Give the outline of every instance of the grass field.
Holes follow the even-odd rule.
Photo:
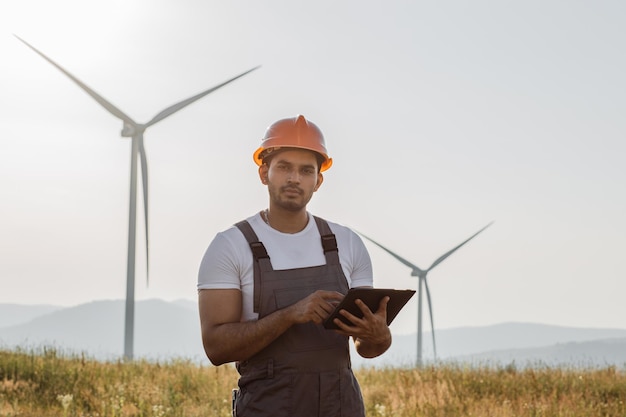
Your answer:
[[[63,355],[51,348],[38,351],[0,351],[0,416],[56,417],[61,416],[101,417],[130,416],[160,417],[171,416],[230,416],[230,391],[236,385],[237,373],[232,366],[201,366],[182,359],[160,363],[140,361],[99,362],[83,356]],[[368,417],[465,416],[569,416],[573,417],[626,416],[626,372],[612,367],[601,369],[517,369],[513,366],[499,368],[481,367],[465,368],[447,365],[440,367],[426,367],[422,369],[361,369],[355,372],[362,386]]]

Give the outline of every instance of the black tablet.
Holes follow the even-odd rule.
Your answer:
[[[341,302],[323,323],[323,326],[327,329],[338,329],[333,320],[338,318],[347,324],[351,323],[342,315],[338,312],[343,309],[360,318],[364,315],[361,310],[355,303],[355,299],[361,299],[374,313],[378,308],[380,301],[386,296],[390,297],[387,307],[387,324],[389,325],[416,291],[407,289],[407,290],[372,288],[351,288]]]

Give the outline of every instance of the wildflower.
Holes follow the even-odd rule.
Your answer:
[[[63,395],[57,395],[57,399],[61,404],[63,408],[64,412],[64,416],[66,416],[69,408],[73,400],[73,395],[71,394],[67,394]]]
[[[162,406],[164,405],[153,405],[152,408],[152,413],[154,417],[163,417],[165,414],[165,408]]]

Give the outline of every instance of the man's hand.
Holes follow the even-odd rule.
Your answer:
[[[357,350],[361,356],[370,358],[378,356],[386,351],[391,344],[391,334],[387,322],[387,305],[389,301],[389,297],[384,297],[381,301],[376,312],[372,312],[364,302],[358,299],[355,302],[362,312],[364,317],[359,318],[345,310],[341,310],[340,313],[353,324],[349,325],[338,319],[333,320],[339,329],[337,332],[354,338]]]
[[[344,295],[338,292],[319,290],[310,295],[287,308],[292,319],[295,324],[311,322],[318,324],[322,323],[334,309],[339,302],[343,299]]]

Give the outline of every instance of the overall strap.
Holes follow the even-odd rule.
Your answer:
[[[254,279],[254,308],[253,310],[256,314],[259,310],[260,300],[260,285],[261,269],[264,271],[269,271],[273,270],[270,260],[270,258],[262,242],[259,241],[258,237],[250,225],[246,220],[244,220],[235,224],[243,234],[250,246],[253,257],[253,263],[254,271],[253,275]]]
[[[327,222],[323,219],[316,216],[313,216],[316,223],[321,236],[321,242],[326,260],[326,263],[329,264],[339,265],[338,248],[335,235],[332,232]]]

